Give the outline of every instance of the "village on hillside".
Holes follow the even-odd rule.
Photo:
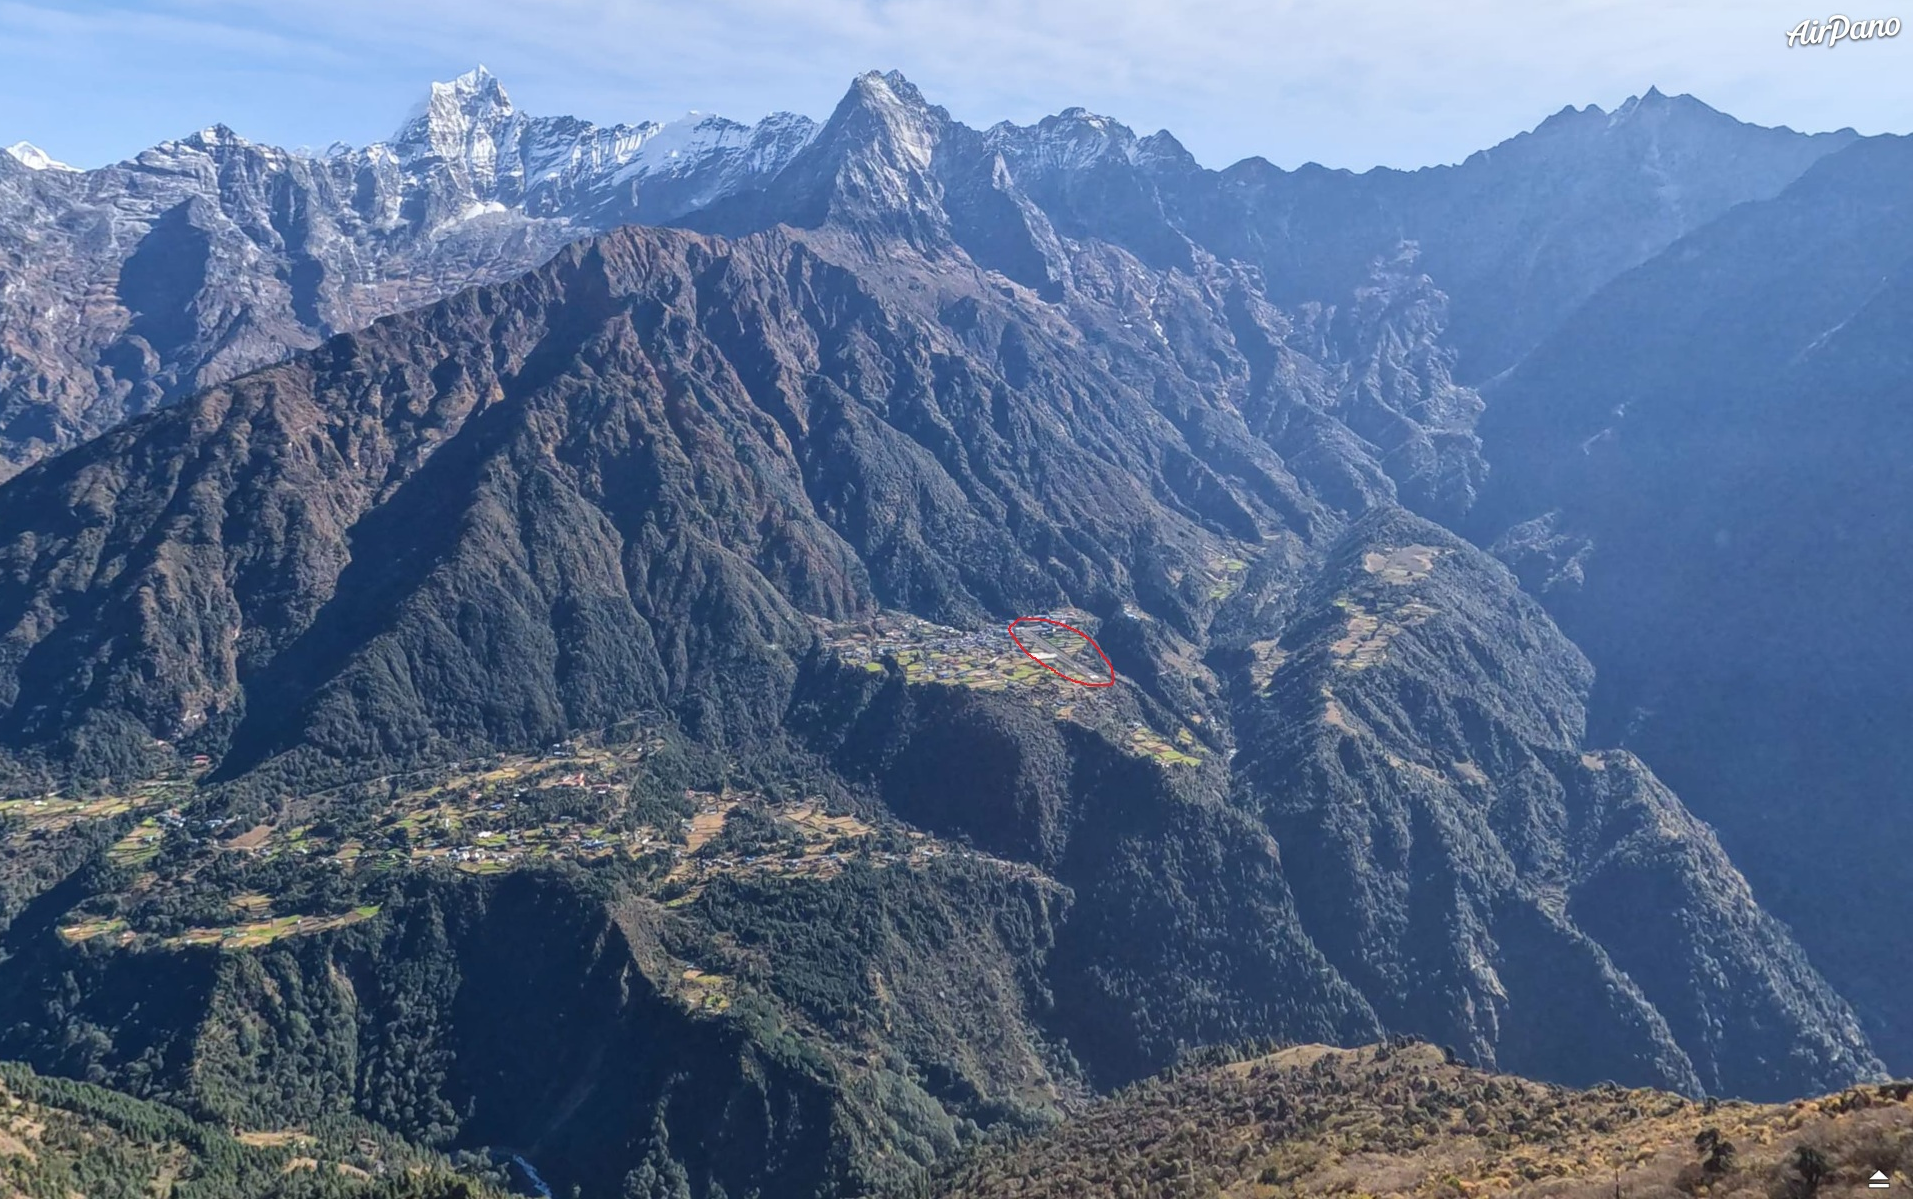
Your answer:
[[[1045,660],[1092,678],[1108,669],[1087,642],[1064,629],[1045,630],[1041,623],[1019,625],[1018,636],[1030,652],[1021,649],[1006,627],[964,630],[938,625],[907,614],[881,613],[861,620],[824,626],[822,634],[830,651],[847,664],[880,675],[890,663],[903,672],[907,684],[957,686],[985,692],[1024,691],[1053,717],[1100,730],[1131,752],[1174,766],[1198,766],[1205,752],[1191,730],[1180,727],[1167,737],[1136,719],[1118,720],[1110,688],[1081,686],[1044,667]],[[1094,629],[1094,617],[1074,609],[1036,615],[1036,622],[1051,621],[1081,629]],[[1075,661],[1094,662],[1089,668],[1072,666]]]
[[[833,877],[854,859],[880,866],[919,867],[946,855],[979,856],[893,822],[880,827],[852,814],[831,812],[817,799],[770,799],[746,790],[687,790],[667,803],[635,804],[633,786],[647,757],[665,750],[664,737],[625,729],[616,740],[584,735],[532,753],[505,754],[385,776],[332,790],[381,794],[372,814],[341,827],[322,818],[299,819],[325,792],[286,802],[280,816],[256,823],[192,812],[198,779],[211,767],[205,756],[183,756],[163,774],[110,796],[43,795],[0,800],[0,844],[51,837],[82,823],[135,818],[106,850],[109,862],[134,873],[136,892],[166,885],[152,867],[163,846],[184,845],[267,863],[285,860],[329,864],[350,874],[437,866],[479,876],[560,861],[648,863],[668,904],[690,903],[716,878]],[[1186,726],[1166,735],[1134,718],[1124,719],[1112,689],[1079,686],[1044,666],[1047,659],[1074,670],[1073,660],[1102,661],[1086,639],[1034,622],[1022,625],[1021,648],[1006,628],[958,630],[896,612],[820,627],[826,647],[847,665],[875,673],[899,669],[907,684],[1023,693],[1054,718],[1095,729],[1129,752],[1174,767],[1199,766],[1207,752]],[[161,939],[163,945],[244,948],[371,919],[376,905],[329,913],[278,912],[270,895],[248,894],[233,898],[231,922],[190,927]],[[80,918],[62,927],[60,935],[73,942],[105,938],[130,946],[140,939],[124,918]],[[1093,630],[1090,615],[1067,609],[1041,618]]]
[[[658,897],[672,907],[694,902],[715,879],[832,878],[856,860],[875,867],[920,868],[947,856],[990,862],[1008,872],[1035,874],[1033,867],[992,859],[899,824],[830,811],[818,798],[773,800],[747,789],[687,790],[665,803],[633,801],[634,768],[664,747],[661,738],[639,738],[610,745],[584,739],[558,743],[537,754],[503,755],[410,776],[373,780],[390,794],[374,816],[346,833],[326,822],[288,819],[245,826],[229,817],[196,818],[185,814],[186,794],[171,783],[142,784],[122,796],[76,799],[51,796],[0,803],[0,839],[44,837],[84,821],[139,817],[106,851],[109,861],[134,873],[131,894],[148,896],[191,880],[154,874],[154,860],[167,840],[260,863],[307,862],[357,875],[403,868],[447,868],[478,876],[560,861],[646,863]],[[231,922],[192,926],[156,939],[163,946],[255,947],[285,937],[339,928],[377,916],[376,904],[327,913],[281,912],[273,896],[254,891],[230,897]],[[139,931],[118,915],[75,918],[58,930],[69,943],[103,939],[129,947],[140,943]]]

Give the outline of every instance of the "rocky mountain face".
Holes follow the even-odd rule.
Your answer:
[[[1349,1044],[1410,1032],[1484,1065],[1563,1080],[1784,1098],[1879,1073],[1866,1027],[1623,729],[1588,715],[1600,677],[1507,567],[1430,519],[1485,521],[1546,495],[1548,464],[1500,472],[1499,444],[1568,445],[1495,425],[1450,339],[1471,320],[1487,356],[1539,335],[1486,322],[1495,254],[1460,195],[1520,166],[1535,186],[1499,200],[1542,221],[1524,313],[1576,299],[1737,200],[1790,196],[1881,144],[1758,130],[1653,94],[1616,115],[1577,113],[1448,173],[1201,172],[1175,144],[1075,112],[1030,128],[966,129],[892,74],[862,76],[826,123],[742,156],[667,228],[631,227],[562,247],[538,268],[396,314],[127,422],[0,485],[0,738],[15,785],[124,788],[203,755],[191,819],[254,831],[209,846],[103,803],[100,827],[35,825],[1,897],[0,1055],[107,1080],[211,1118],[295,1123],[351,1111],[433,1146],[548,1147],[552,1181],[602,1194],[907,1194],[984,1126],[1030,1124],[1206,1045],[1261,1037]],[[392,810],[412,774],[636,722],[658,725],[705,756],[704,778],[659,771],[631,794],[645,814],[696,795],[797,789],[932,847],[767,875],[769,853],[699,844],[636,859],[468,874],[413,851],[419,818]],[[493,81],[468,77],[378,153],[437,180],[417,193],[495,196],[525,236],[600,210],[518,165],[557,134],[508,112]],[[1048,612],[1078,620],[1107,650],[1118,684],[1083,694],[1032,669],[983,670],[1010,619]],[[333,913],[267,952],[182,936],[261,899]],[[260,850],[275,835],[309,847],[325,828],[342,846],[310,868]],[[1629,167],[1604,184],[1570,170],[1577,138]],[[1298,216],[1379,211],[1331,245]],[[1569,251],[1610,219],[1630,232],[1597,255]],[[1329,202],[1318,185],[1408,199]],[[1507,420],[1558,401],[1540,387]],[[400,855],[359,871],[375,841]],[[1765,209],[1744,204],[1695,238]]]
[[[636,221],[662,222],[776,171],[809,136],[813,123],[785,113],[749,127],[711,116],[601,128],[572,118],[529,117],[516,111],[498,81],[481,68],[448,84],[433,84],[427,104],[387,142],[312,156],[253,143],[219,125],[98,170],[47,169],[50,159],[29,147],[0,156],[0,451],[5,473],[118,423],[392,313],[531,269],[578,236]]]
[[[1887,965],[1911,954],[1907,825],[1901,801],[1912,645],[1905,630],[1907,511],[1909,362],[1905,348],[1913,243],[1913,147],[1903,138],[1870,139],[1824,160],[1776,198],[1739,208],[1611,284],[1494,391],[1483,426],[1495,484],[1470,524],[1521,573],[1598,665],[1602,734],[1637,749],[1713,824],[1772,909],[1794,927],[1845,993],[1859,1001],[1877,1042],[1897,1066],[1913,1061],[1903,971]]]

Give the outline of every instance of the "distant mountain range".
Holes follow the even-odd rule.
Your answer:
[[[811,119],[783,113],[749,127],[713,116],[618,127],[518,114],[498,81],[482,68],[432,90],[421,111],[386,142],[312,157],[253,143],[218,125],[96,171],[46,169],[53,160],[24,142],[0,156],[0,266],[11,282],[0,302],[0,470],[10,470],[164,404],[390,314],[526,271],[577,237],[631,223],[673,224],[727,201],[692,225],[732,228],[815,223],[822,176],[836,173],[827,150],[782,174],[817,132]],[[1739,124],[1690,99],[1648,94],[1615,110],[1564,110],[1538,128],[1456,166],[1409,172],[1282,171],[1254,158],[1222,172],[1202,170],[1168,133],[1138,138],[1119,123],[1074,109],[1025,129],[1003,124],[979,134],[924,108],[913,152],[936,156],[936,189],[965,175],[964,187],[944,197],[957,239],[984,266],[1055,297],[1063,264],[1042,248],[1045,237],[1110,241],[1163,268],[1202,252],[1259,266],[1277,303],[1338,300],[1364,280],[1372,259],[1411,239],[1456,307],[1451,338],[1472,378],[1505,368],[1601,284],[1742,200],[1768,198],[1852,134],[1802,135]],[[1034,238],[1008,230],[1025,204],[1045,227]]]
[[[426,105],[387,142],[312,157],[252,143],[221,125],[155,147],[129,162],[87,172],[47,168],[51,159],[24,143],[0,157],[0,267],[10,280],[0,310],[6,341],[0,360],[0,451],[15,467],[202,388],[317,345],[329,336],[481,283],[504,280],[540,264],[570,240],[627,223],[667,221],[778,170],[815,130],[811,120],[785,115],[748,127],[715,117],[602,128],[571,118],[532,118],[517,113],[499,83],[481,68],[447,84],[434,84]]]
[[[1494,388],[1481,428],[1496,484],[1465,527],[1514,567],[1600,667],[1596,727],[1642,752],[1715,825],[1763,895],[1875,1018],[1877,1041],[1904,1070],[1913,1060],[1913,1019],[1899,962],[1913,961],[1913,896],[1905,863],[1913,860],[1913,826],[1906,803],[1908,713],[1913,713],[1913,638],[1903,600],[1913,586],[1903,546],[1913,537],[1913,362],[1906,337],[1913,324],[1913,139],[1881,136],[1824,159],[1776,198],[1739,207],[1607,286]]]
[[[1895,793],[1902,398],[1903,142],[1748,127],[1683,96],[1567,111],[1462,165],[1411,172],[1200,168],[1177,143],[1075,109],[1031,126],[964,127],[897,75],[862,75],[829,118],[613,127],[520,116],[483,70],[445,85],[389,144],[302,158],[213,130],[93,173],[0,159],[0,432],[19,471],[0,487],[0,740],[16,793],[103,794],[72,812],[12,808],[0,892],[0,1054],[178,1104],[201,1119],[295,1122],[350,1112],[438,1148],[512,1144],[588,1194],[847,1194],[920,1188],[984,1126],[1027,1127],[1204,1046],[1264,1037],[1352,1044],[1412,1033],[1479,1064],[1555,1080],[1770,1098],[1832,1090],[1908,1063],[1905,866],[1884,864],[1855,907],[1840,844],[1898,845]],[[529,802],[524,758],[635,724],[662,747],[595,791],[567,764],[554,799],[597,822],[511,867],[464,827]],[[1108,652],[1120,685],[1089,693],[989,657],[1015,617],[1066,612]],[[854,865],[803,863],[791,796],[873,831]],[[180,938],[260,908],[324,918],[262,948]],[[1821,255],[1801,235],[1815,226],[1851,235]]]

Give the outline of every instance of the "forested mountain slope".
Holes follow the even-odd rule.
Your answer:
[[[1913,1062],[1902,962],[1913,955],[1904,733],[1913,642],[1906,625],[1909,454],[1908,270],[1913,261],[1913,146],[1901,137],[1867,140],[1824,160],[1774,200],[1743,206],[1612,284],[1493,392],[1483,425],[1494,484],[1469,526],[1517,569],[1597,664],[1601,737],[1635,748],[1714,824],[1761,894],[1864,1010],[1879,1044],[1897,1068]]]
[[[631,227],[568,245],[538,269],[394,315],[125,423],[0,484],[0,736],[11,793],[0,809],[0,1055],[247,1127],[367,1118],[433,1150],[509,1149],[586,1194],[835,1196],[919,1191],[988,1130],[1031,1129],[1204,1046],[1256,1038],[1358,1044],[1401,1033],[1441,1041],[1473,1063],[1550,1079],[1775,1098],[1833,1090],[1882,1073],[1864,1026],[1650,764],[1588,729],[1595,670],[1505,566],[1429,518],[1467,514],[1497,479],[1474,431],[1483,399],[1458,380],[1448,297],[1393,230],[1332,303],[1288,303],[1256,262],[1211,253],[1144,183],[1178,160],[1163,138],[1078,145],[1064,126],[967,131],[896,76],[867,75],[779,169],[686,215],[700,230]],[[1038,614],[1081,628],[1107,652],[1115,684],[1084,690],[1016,650],[1005,625]],[[1105,229],[1070,224],[1086,196],[1047,171],[1069,163],[1107,188]],[[1625,149],[1630,119],[1712,122],[1657,96],[1593,130]],[[1724,136],[1795,148],[1827,144],[1729,126]]]
[[[135,1100],[100,1087],[39,1076],[15,1063],[0,1063],[0,1186],[21,1199],[61,1199],[80,1194],[108,1199],[174,1194],[215,1199],[341,1199],[376,1196],[380,1199],[499,1199],[507,1190],[454,1172],[447,1160],[417,1150],[364,1122],[339,1119],[315,1130],[230,1130],[191,1119],[164,1105]]]

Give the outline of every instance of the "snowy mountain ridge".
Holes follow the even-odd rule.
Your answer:
[[[153,146],[128,161],[88,171],[73,170],[23,141],[0,159],[0,323],[9,351],[0,355],[0,476],[119,422],[388,314],[431,302],[466,287],[511,278],[543,262],[566,243],[628,223],[665,223],[772,176],[811,140],[817,126],[802,115],[776,114],[752,125],[696,112],[676,121],[600,126],[577,118],[530,116],[517,110],[501,83],[483,67],[437,84],[390,139],[360,148],[336,144],[321,154],[255,143],[222,124]]]

